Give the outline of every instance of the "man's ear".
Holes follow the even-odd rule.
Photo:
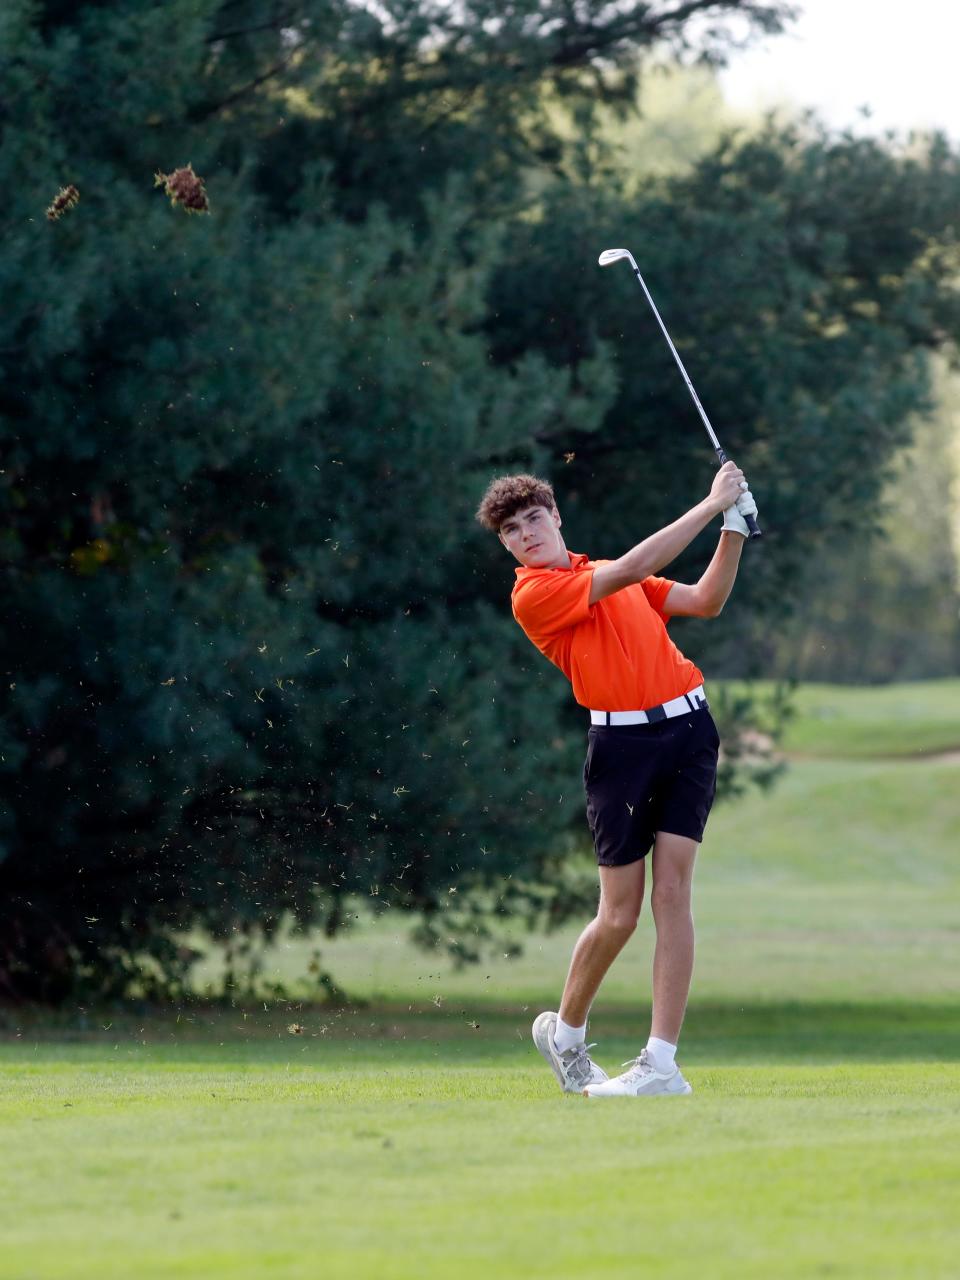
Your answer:
[[[551,514],[558,529],[562,524],[562,520],[560,516],[559,512],[556,506],[554,506],[551,511]]]

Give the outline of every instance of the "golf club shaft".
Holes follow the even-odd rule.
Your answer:
[[[715,433],[688,374],[635,261],[631,257],[630,262],[664,336],[707,431],[721,466],[728,460],[726,455]],[[753,515],[744,516],[751,538],[760,537],[761,531]]]

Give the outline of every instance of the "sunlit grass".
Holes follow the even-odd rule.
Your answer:
[[[800,685],[793,697],[796,714],[787,729],[782,745],[788,753],[810,756],[860,758],[902,757],[960,750],[960,679],[941,679],[879,686]],[[758,688],[770,688],[762,682]]]
[[[561,1095],[528,1045],[510,1045],[508,1025],[410,1043],[378,1037],[193,1044],[189,1051],[136,1044],[67,1046],[21,1043],[0,1047],[0,1120],[4,1135],[5,1194],[0,1209],[0,1276],[33,1280],[192,1276],[209,1280],[314,1277],[490,1277],[636,1275],[641,1261],[665,1277],[949,1276],[957,1248],[955,1147],[960,1137],[960,1070],[952,1064],[898,1061],[836,1063],[829,1017],[810,1042],[819,1048],[791,1065],[769,1061],[754,1039],[743,1060],[730,1059],[719,1041],[684,1065],[697,1090],[692,1098],[602,1103]],[[767,1039],[776,1046],[790,1027],[771,1012]],[[859,1044],[870,1046],[871,1025],[860,1023]],[[627,1042],[612,1039],[607,1056],[627,1051]]]

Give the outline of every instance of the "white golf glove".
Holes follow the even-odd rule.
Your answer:
[[[756,517],[758,510],[757,505],[749,489],[745,488],[743,492],[734,505],[726,509],[723,514],[722,530],[739,533],[745,538],[749,537],[749,529],[745,517],[749,515]]]

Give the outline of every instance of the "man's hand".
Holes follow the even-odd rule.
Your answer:
[[[716,515],[734,505],[746,488],[746,484],[743,471],[733,461],[728,461],[720,469],[714,478],[707,501],[713,505]]]
[[[758,507],[749,489],[741,491],[735,503],[724,511],[723,531],[737,532],[745,538],[749,537],[749,530],[746,520],[747,515],[756,516]]]

